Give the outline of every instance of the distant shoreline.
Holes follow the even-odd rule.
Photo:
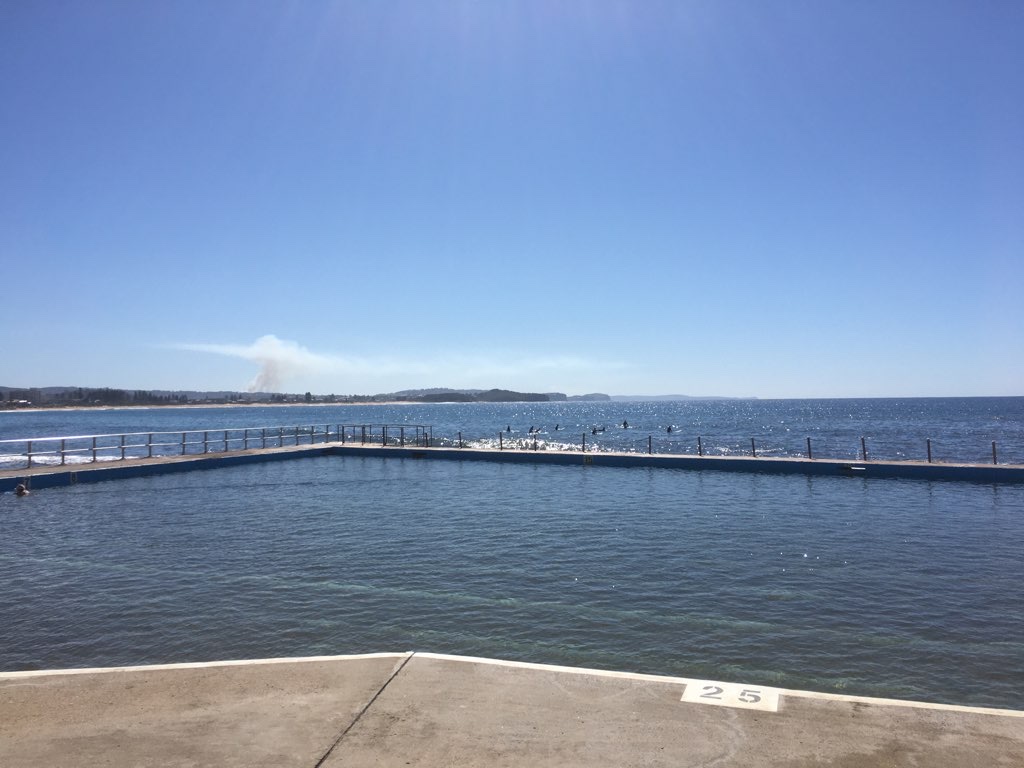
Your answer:
[[[57,411],[62,412],[89,411],[138,410],[187,409],[242,408],[266,407],[271,408],[310,407],[341,407],[407,405],[422,405],[423,403],[404,401],[371,401],[373,402],[329,403],[313,403],[299,402],[277,403],[200,403],[156,405],[134,405],[60,406],[0,409],[0,414],[11,413],[33,413]]]

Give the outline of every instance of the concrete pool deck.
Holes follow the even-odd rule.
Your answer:
[[[18,483],[26,483],[30,490],[194,470],[222,468],[244,464],[319,456],[356,456],[424,460],[486,461],[510,463],[539,463],[569,466],[669,468],[696,471],[716,471],[844,477],[961,481],[983,483],[1024,483],[1024,464],[975,464],[910,461],[860,461],[790,457],[704,456],[612,452],[608,451],[580,451],[435,447],[411,447],[347,444],[335,442],[215,453],[133,458],[62,466],[42,465],[25,468],[0,470],[0,493],[13,491]]]
[[[933,768],[1020,766],[1024,763],[1024,711],[984,709],[812,693],[724,683],[416,653],[101,669],[0,673],[0,765],[9,768],[69,766],[198,766],[295,768],[389,766],[451,767],[466,766],[728,766],[811,767],[927,766]]]

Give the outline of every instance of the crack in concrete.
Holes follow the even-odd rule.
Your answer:
[[[399,674],[413,657],[416,652],[411,652],[405,657],[375,694],[370,699],[338,737],[315,764],[312,768],[321,768],[325,762],[345,737],[355,726],[386,689],[389,685]]]

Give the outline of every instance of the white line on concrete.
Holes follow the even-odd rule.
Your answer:
[[[93,668],[79,668],[48,670],[38,670],[7,672],[0,672],[0,680],[46,676],[107,673],[118,672],[151,671],[237,666],[357,660],[381,658],[391,658],[398,659],[412,657],[413,651],[404,653],[378,653],[304,657],[288,657],[248,660],[232,660],[167,664]]]
[[[419,658],[509,667],[561,673],[665,683],[686,686],[709,684],[706,680],[638,673],[594,669],[424,652],[404,652],[305,657],[289,657],[249,660],[238,660],[116,667],[0,672],[0,680],[48,676],[141,671],[154,671],[196,668],[356,660],[380,658],[406,659]],[[925,709],[1024,718],[1024,710],[1001,709],[826,693],[820,692],[761,687],[758,690],[773,690],[780,696],[868,704],[873,705]]]
[[[689,686],[709,682],[696,679],[646,674],[541,664],[535,663],[427,653],[415,653],[416,657],[513,667],[566,673],[669,683]],[[772,688],[781,696],[869,704],[879,706],[886,706],[928,709],[1024,718],[1024,710],[1017,710],[977,707],[926,702],[835,694],[820,692]]]

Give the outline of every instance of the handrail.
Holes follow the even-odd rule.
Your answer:
[[[103,461],[224,453],[321,443],[354,443],[387,446],[481,447],[502,450],[613,452],[708,456],[778,456],[788,458],[855,460],[866,462],[879,456],[866,437],[861,437],[847,455],[836,456],[834,450],[821,451],[807,436],[805,450],[795,452],[777,443],[774,436],[756,435],[745,438],[735,434],[715,439],[719,446],[709,447],[712,441],[707,435],[687,436],[678,431],[656,438],[653,433],[624,441],[604,442],[603,429],[579,433],[566,430],[553,441],[550,434],[541,437],[539,432],[511,435],[500,432],[471,437],[459,432],[457,438],[433,437],[433,426],[417,424],[355,423],[175,430],[6,439],[0,440],[0,469],[14,469],[21,466],[93,463]],[[929,463],[964,463],[946,458],[940,461],[933,456],[932,439],[927,439],[919,459],[903,457],[897,461],[925,461]],[[997,446],[994,440],[991,444],[991,464],[998,464]],[[4,446],[19,446],[15,452],[5,455]]]
[[[432,436],[432,426],[415,424],[365,424],[323,424],[262,427],[232,427],[212,429],[197,429],[4,439],[0,440],[0,456],[4,445],[19,446],[17,453],[4,460],[0,458],[0,466],[14,464],[30,468],[35,464],[57,464],[64,466],[68,463],[92,463],[103,461],[234,452],[294,445],[339,442],[344,443],[348,440],[404,446],[408,444],[429,446]]]
[[[36,442],[63,440],[90,439],[95,438],[148,435],[179,435],[183,432],[189,433],[210,432],[236,432],[285,429],[290,431],[296,429],[295,425],[283,426],[276,425],[264,427],[226,427],[177,430],[154,430],[133,432],[51,436],[24,438],[12,438],[0,439],[0,444],[9,443],[23,443],[29,440]],[[379,426],[430,429],[432,425],[402,424],[361,423],[357,424],[325,425],[328,426],[340,426],[346,428],[375,427]],[[307,425],[298,426],[299,429],[307,429],[311,426],[321,426],[320,424],[312,425]]]
[[[183,432],[192,433],[207,432],[241,431],[276,430],[280,428],[287,430],[295,430],[295,425],[283,426],[275,425],[263,427],[227,427],[191,429],[181,430],[165,430],[161,431],[153,430],[134,432],[49,436],[25,438],[12,438],[0,439],[0,444],[9,443],[25,442],[29,440],[42,442],[43,441],[88,439],[110,437],[118,438],[122,436],[128,437],[143,435],[179,435]],[[370,426],[378,427],[382,424],[346,424],[336,426],[351,427]],[[388,424],[383,426],[394,426],[417,427],[429,429],[429,425],[415,425],[411,424],[395,425]],[[307,429],[311,426],[322,426],[321,424],[311,425],[307,424],[299,426],[299,429]]]
[[[983,448],[985,457],[959,458],[947,454],[941,459],[935,457],[932,450],[936,440],[922,440],[919,454],[900,453],[897,458],[886,457],[884,449],[865,435],[840,442],[839,438],[800,438],[800,449],[795,449],[791,437],[788,442],[770,434],[744,435],[738,432],[714,436],[703,434],[687,435],[678,430],[660,436],[656,433],[639,430],[634,438],[625,440],[617,429],[609,441],[603,430],[577,431],[563,427],[561,433],[521,432],[509,433],[503,430],[473,434],[461,431],[450,437],[438,437],[436,443],[437,447],[486,448],[502,451],[561,451],[659,454],[675,456],[773,458],[867,462],[871,461],[916,463],[1017,465],[1022,463],[999,455],[996,441],[986,441]]]

